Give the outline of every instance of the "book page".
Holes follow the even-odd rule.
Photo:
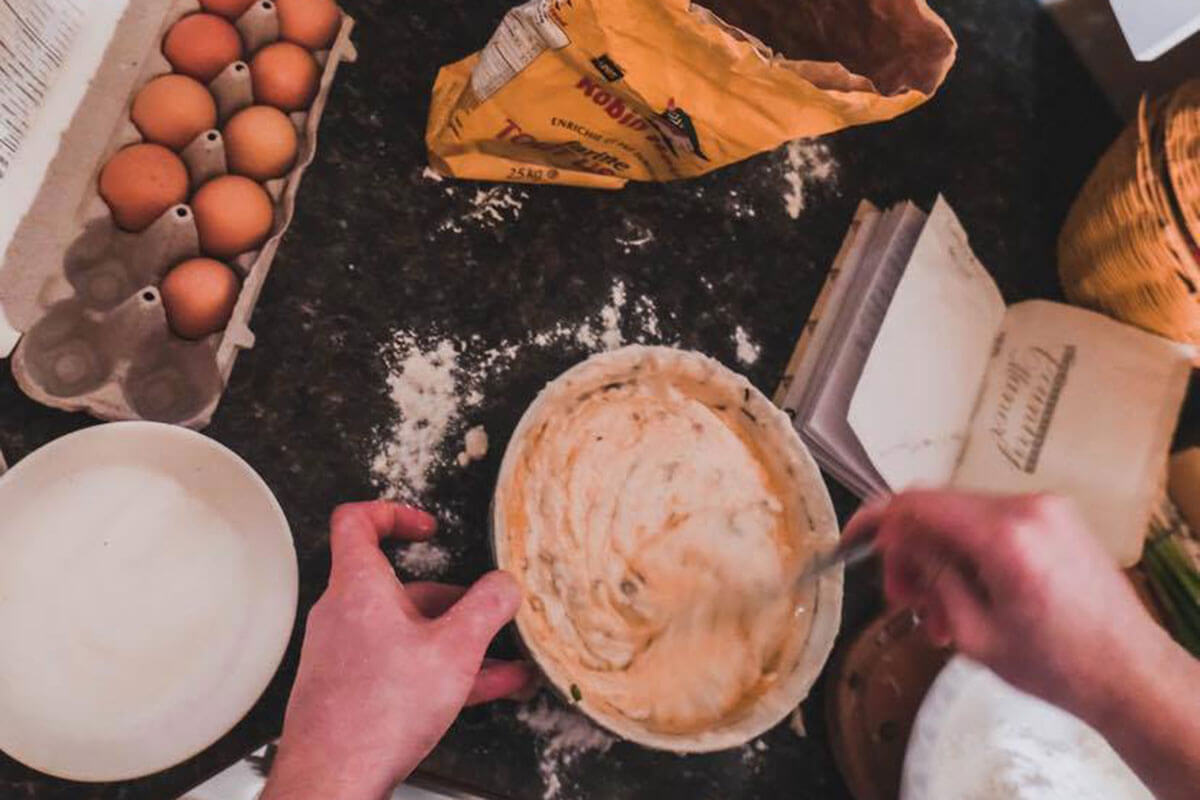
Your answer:
[[[801,406],[801,397],[810,389],[818,358],[827,346],[832,323],[843,303],[853,273],[861,265],[862,255],[874,227],[882,215],[880,210],[867,200],[862,200],[810,312],[773,399],[776,405],[794,412]]]
[[[45,172],[58,150],[59,142],[89,84],[128,0],[3,0],[0,4],[0,198],[0,257],[6,251],[14,231],[37,193]],[[0,308],[0,358],[8,354],[18,338]]]
[[[822,354],[817,369],[818,379],[812,382],[813,398],[805,407],[801,430],[806,441],[818,451],[819,459],[824,467],[861,498],[886,493],[888,486],[846,420],[850,402],[897,285],[902,276],[925,220],[925,214],[909,202],[886,211],[873,229],[860,256],[858,267],[850,277],[846,299],[838,311],[830,332],[828,345]]]
[[[856,387],[849,408],[849,423],[881,476],[894,491],[917,485],[946,485],[953,474],[965,440],[973,410],[1005,310],[998,287],[970,249],[965,231],[944,199],[939,197],[915,246]]]
[[[1005,492],[1055,492],[1075,499],[1089,524],[1117,560],[1126,567],[1140,559],[1141,546],[1166,460],[1167,452],[1191,372],[1192,349],[1152,335],[1090,311],[1047,301],[1030,301],[1010,307],[986,377],[973,424],[952,484],[961,488]]]
[[[0,73],[4,79],[0,84],[0,183],[5,176],[42,105],[57,73],[61,68],[84,19],[84,0],[6,0],[0,7]]]
[[[794,426],[818,463],[837,480],[861,496],[872,491],[858,476],[874,471],[864,453],[847,454],[847,449],[814,433],[808,423],[820,392],[824,388],[834,343],[832,339],[837,318],[844,313],[844,302],[852,289],[862,283],[863,256],[884,215],[871,203],[862,201],[828,274],[799,339],[783,378],[777,390],[775,402],[791,416]],[[855,440],[852,446],[862,451]]]

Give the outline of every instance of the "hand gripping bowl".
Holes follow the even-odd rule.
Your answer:
[[[515,620],[524,644],[556,690],[604,728],[644,746],[677,752],[707,752],[739,746],[777,724],[806,696],[828,656],[839,625],[843,576],[839,569],[797,588],[792,577],[814,552],[837,544],[836,519],[818,469],[786,417],[746,380],[704,355],[661,347],[634,346],[590,358],[548,384],[524,414],[506,451],[494,499],[492,537],[498,565],[519,580],[526,598]]]

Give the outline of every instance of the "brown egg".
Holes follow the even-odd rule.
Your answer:
[[[241,16],[256,0],[201,0],[201,7],[206,11],[214,14],[218,14],[229,19],[234,20]]]
[[[276,0],[276,4],[280,27],[280,34],[283,39],[313,50],[327,49],[336,35],[341,19],[341,14],[334,0]]]
[[[198,339],[221,330],[227,325],[238,297],[240,285],[237,275],[225,264],[209,258],[194,258],[182,262],[170,270],[161,283],[160,292],[169,325],[176,334],[186,339]]]
[[[132,105],[131,119],[146,140],[180,151],[202,132],[215,126],[217,119],[216,104],[211,94],[201,83],[184,75],[168,74],[153,79],[138,92]]]
[[[167,148],[157,144],[136,144],[124,148],[112,156],[101,171],[99,179],[99,193],[109,207],[118,227],[135,232],[143,230],[172,206],[186,201],[188,189],[188,172],[182,160]]]
[[[271,106],[257,105],[242,109],[230,119],[224,130],[225,150],[229,171],[262,181],[284,176],[295,161],[297,151],[297,135],[291,120],[281,111]]]
[[[168,30],[163,45],[163,53],[176,71],[208,84],[229,64],[242,58],[242,42],[237,31],[229,21],[213,14],[197,13],[183,17]]]
[[[258,183],[246,177],[234,175],[225,175],[213,179],[203,185],[194,195],[191,202],[202,251],[214,257],[227,258],[258,248],[269,235],[273,221],[273,205],[270,196]]]
[[[276,42],[261,49],[254,57],[250,65],[254,97],[257,103],[274,106],[285,111],[294,111],[306,109],[316,94],[320,68],[311,53],[298,45],[288,42]]]

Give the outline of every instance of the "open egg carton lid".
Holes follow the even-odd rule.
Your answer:
[[[201,10],[198,0],[124,0],[121,13],[79,100],[68,109],[45,107],[38,112],[64,114],[61,141],[22,209],[5,209],[3,215],[20,215],[0,263],[0,358],[7,353],[5,338],[21,337],[12,354],[12,370],[19,387],[30,397],[51,407],[87,412],[104,419],[149,419],[200,428],[208,424],[223,392],[238,352],[255,344],[248,323],[281,238],[292,219],[301,176],[314,157],[319,124],[338,65],[357,59],[350,35],[354,20],[344,13],[330,49],[313,53],[321,69],[317,93],[308,110],[289,114],[298,135],[298,154],[288,174],[262,184],[275,204],[271,232],[261,248],[225,260],[241,279],[240,293],[226,329],[195,342],[179,338],[170,331],[156,284],[175,263],[201,254],[195,220],[188,204],[175,204],[139,234],[118,229],[97,189],[99,172],[114,152],[143,139],[128,115],[134,94],[151,79],[173,71],[160,49],[166,31],[183,16]],[[189,172],[189,195],[208,179],[227,172],[221,126],[237,111],[254,103],[248,63],[235,60],[208,84],[218,109],[218,129],[203,132],[179,153]],[[261,47],[280,38],[278,17],[272,0],[257,0],[234,24],[242,39],[247,60]]]

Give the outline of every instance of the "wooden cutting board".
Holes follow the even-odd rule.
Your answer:
[[[835,684],[827,695],[827,716],[831,746],[844,779],[856,800],[895,800],[898,796],[901,775],[909,734],[915,717],[927,690],[953,651],[932,647],[910,611],[898,614],[886,614],[873,622],[836,655],[832,673]]]

